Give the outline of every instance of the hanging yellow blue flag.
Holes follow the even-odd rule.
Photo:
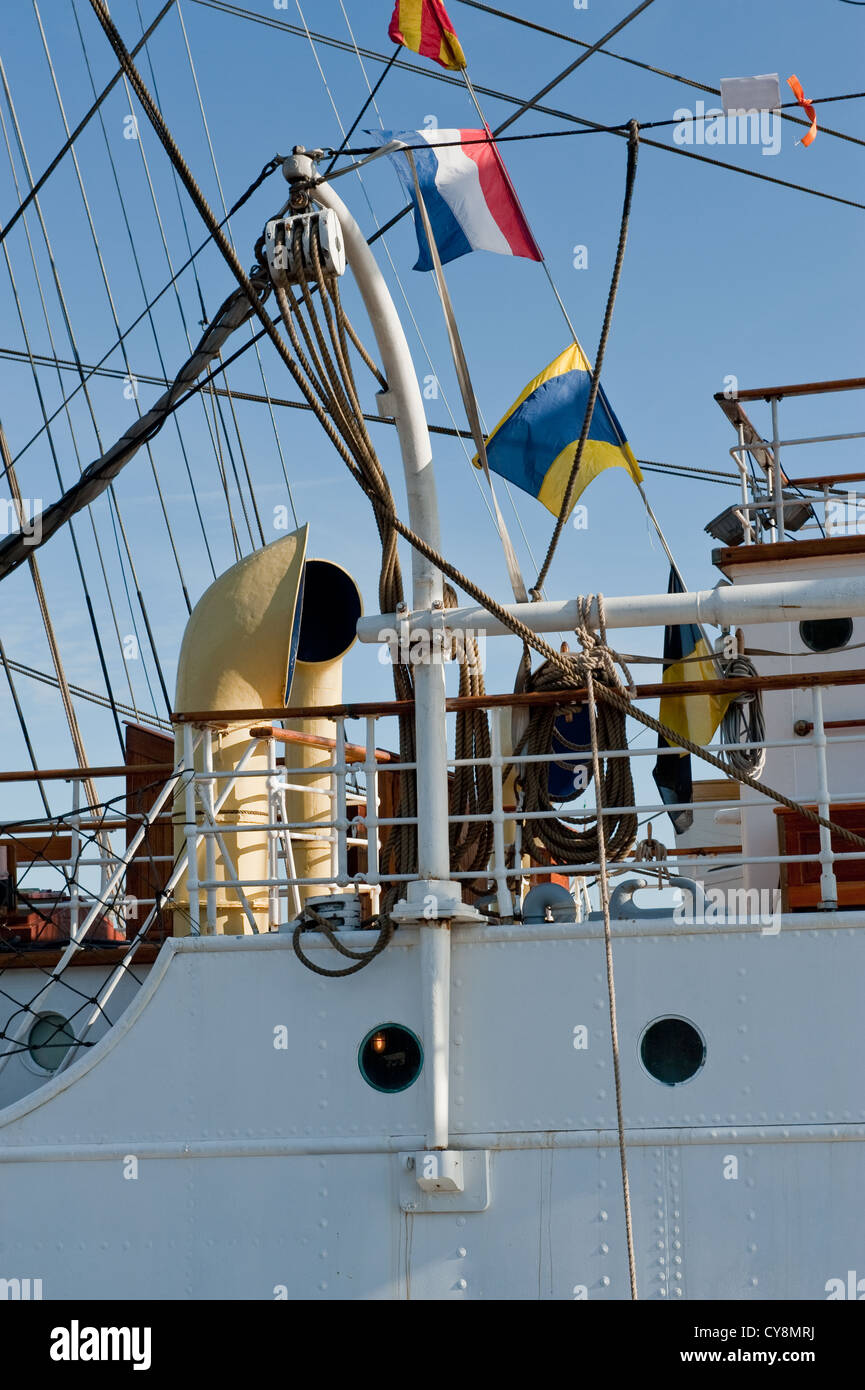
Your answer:
[[[582,429],[591,386],[591,368],[579,344],[573,343],[528,384],[490,435],[486,446],[489,468],[537,498],[558,517]],[[636,483],[643,482],[640,467],[604,392],[600,386],[573,496],[573,505],[596,475],[610,467],[624,467]]]

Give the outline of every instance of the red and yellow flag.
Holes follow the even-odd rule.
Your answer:
[[[453,70],[460,70],[466,68],[466,59],[452,24],[441,0],[397,0],[388,32],[393,41],[437,62],[444,67]]]

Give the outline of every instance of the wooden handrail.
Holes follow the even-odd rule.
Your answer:
[[[865,684],[865,668],[768,676],[725,678],[639,685],[636,689],[636,699],[650,699],[680,695],[730,694],[758,691],[771,691],[834,685],[841,686]],[[252,721],[256,716],[269,719],[390,717],[414,712],[414,702],[410,700],[384,702],[371,702],[287,709],[276,707],[258,711],[240,710],[187,712],[172,715],[172,722],[199,724]],[[447,698],[446,705],[448,713],[478,708],[529,707],[585,702],[586,691],[583,687],[560,691],[491,694]]]
[[[865,377],[798,384],[767,388],[736,390],[735,399],[748,401],[780,399],[787,397],[805,396],[859,389],[865,389]],[[723,393],[716,393],[715,400],[724,398]]]
[[[842,687],[865,684],[865,668],[830,671],[647,684],[637,686],[635,698],[640,700],[676,696],[765,692],[832,686]],[[253,724],[256,717],[269,719],[390,717],[414,712],[414,701],[373,702],[287,709],[278,707],[262,710],[200,711],[172,715],[172,722],[201,724],[250,722],[250,736],[279,739],[292,732]],[[587,692],[583,687],[559,691],[494,694],[448,698],[446,702],[448,712],[481,708],[533,707],[584,703]],[[165,777],[175,770],[171,763],[129,766],[63,769],[36,772],[31,769],[15,772],[0,772],[0,783],[45,780],[68,780],[94,776],[122,776],[129,772]],[[377,760],[392,761],[397,755],[376,749]],[[321,737],[321,745],[332,749],[336,744]],[[362,745],[347,745],[362,752]],[[303,740],[320,736],[300,735]]]
[[[789,479],[790,484],[794,486],[803,486],[821,488],[833,485],[840,482],[852,482],[865,481],[865,471],[856,473],[824,475],[811,477]]]
[[[15,772],[0,772],[0,783],[5,782],[64,780],[82,780],[94,777],[123,777],[131,773],[150,774],[163,778],[174,771],[174,764],[170,763],[145,764],[75,768],[19,771]]]
[[[336,740],[327,736],[302,733],[298,731],[277,729],[270,726],[257,726],[249,729],[250,737],[273,740],[286,744],[308,746],[327,751],[334,751],[336,747]],[[366,758],[366,750],[363,745],[348,743],[344,746],[347,763],[363,763]],[[381,763],[396,762],[400,760],[399,754],[381,749],[375,749],[375,760]]]

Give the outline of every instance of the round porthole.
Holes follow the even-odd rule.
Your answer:
[[[423,1067],[423,1050],[420,1041],[414,1033],[404,1026],[393,1023],[385,1023],[370,1031],[361,1044],[358,1054],[359,1071],[368,1085],[381,1092],[394,1093],[405,1090],[416,1081]]]
[[[800,637],[805,646],[812,651],[820,653],[842,649],[849,643],[853,633],[853,621],[849,616],[819,620],[804,621],[799,624]]]
[[[646,1070],[654,1079],[668,1086],[679,1085],[691,1079],[703,1066],[706,1055],[705,1041],[695,1026],[686,1020],[678,1017],[667,1017],[656,1020],[645,1029],[640,1042],[640,1058]]]
[[[57,1013],[47,1013],[37,1018],[30,1030],[27,1041],[29,1056],[40,1069],[47,1072],[54,1072],[59,1067],[75,1038],[73,1030],[68,1021]]]

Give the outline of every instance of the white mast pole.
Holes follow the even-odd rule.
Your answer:
[[[434,547],[440,549],[440,528],[430,439],[421,394],[406,337],[383,276],[359,226],[339,196],[324,182],[311,191],[316,202],[337,212],[345,243],[346,255],[371,320],[389,389],[377,395],[380,414],[395,417],[405,474],[409,519],[412,529]],[[447,760],[444,664],[423,662],[414,667],[418,807],[418,879],[425,881],[447,880],[449,873]],[[412,548],[413,608],[426,611],[443,609],[443,582],[441,572],[424,556]],[[297,156],[286,164],[301,163]]]
[[[450,977],[451,971],[450,926],[454,920],[478,920],[481,914],[463,903],[459,881],[449,881],[448,794],[444,663],[430,659],[414,666],[418,823],[418,879],[406,886],[407,901],[397,905],[393,915],[406,922],[418,922],[421,934],[421,961],[428,1110],[427,1148],[448,1149],[449,1132]],[[384,279],[360,227],[331,185],[322,182],[312,189],[313,200],[337,213],[344,239],[347,260],[364,301],[375,335],[389,391],[378,394],[379,413],[395,418],[403,462],[410,524],[437,551],[442,546],[430,438],[420,389],[404,330]],[[431,614],[443,613],[443,578],[436,566],[412,548],[413,609]],[[286,177],[315,177],[315,167],[309,157],[298,152],[282,166]]]

